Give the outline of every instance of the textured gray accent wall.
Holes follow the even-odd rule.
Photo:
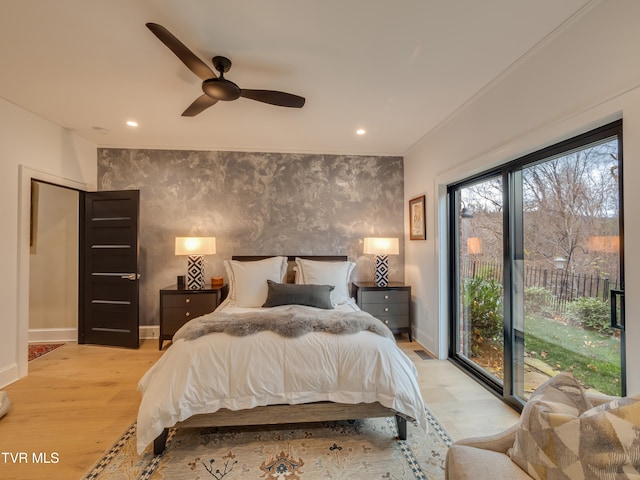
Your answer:
[[[346,255],[357,264],[355,279],[373,281],[374,259],[369,255],[363,255],[363,238],[367,236],[400,237],[401,255],[389,257],[390,281],[404,281],[403,214],[403,157],[349,156],[333,155],[117,149],[98,149],[98,189],[103,190],[140,189],[140,221],[141,325],[158,324],[159,289],[175,283],[176,276],[186,273],[187,258],[174,256],[175,236],[216,236],[217,254],[205,257],[206,277],[225,276],[223,261],[234,255]]]

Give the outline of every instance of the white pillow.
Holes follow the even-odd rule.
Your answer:
[[[256,261],[243,262],[234,260],[228,260],[224,262],[229,282],[229,299],[235,302],[238,307],[260,307],[266,302],[268,290],[267,280],[271,280],[275,282],[282,282],[287,273],[287,257],[278,256]]]
[[[334,305],[344,304],[350,300],[349,286],[351,274],[355,266],[354,262],[315,261],[296,257],[295,261],[297,266],[296,283],[302,284],[332,285],[335,287],[331,294],[331,300]]]

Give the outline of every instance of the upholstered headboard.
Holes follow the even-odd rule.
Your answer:
[[[295,279],[295,274],[294,270],[295,264],[295,258],[299,258],[320,261],[348,261],[348,256],[324,256],[318,255],[314,256],[304,255],[294,255],[292,256],[287,256],[288,260],[287,283],[294,283]],[[232,260],[243,261],[257,261],[275,256],[273,255],[266,255],[262,256],[232,256]]]

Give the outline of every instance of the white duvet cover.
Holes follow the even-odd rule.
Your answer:
[[[138,388],[143,394],[137,421],[137,448],[139,455],[165,429],[196,414],[212,413],[222,408],[238,410],[274,404],[295,404],[324,401],[352,404],[378,402],[413,420],[420,427],[426,429],[427,423],[424,404],[417,383],[417,372],[413,363],[396,345],[394,341],[368,331],[345,335],[315,332],[294,338],[286,338],[272,332],[268,331],[241,337],[233,336],[223,333],[212,333],[190,341],[177,340],[140,380]],[[237,307],[227,300],[219,307],[226,312],[247,312],[253,309]],[[338,306],[338,310],[359,310],[354,302]]]

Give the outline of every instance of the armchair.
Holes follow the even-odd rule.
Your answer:
[[[445,480],[478,480],[491,479],[528,480],[532,478],[512,460],[509,451],[514,445],[517,433],[520,428],[520,421],[506,430],[494,435],[464,439],[456,442],[450,447],[447,453],[445,467]],[[586,396],[594,407],[611,401],[616,398],[598,394],[587,393]]]

